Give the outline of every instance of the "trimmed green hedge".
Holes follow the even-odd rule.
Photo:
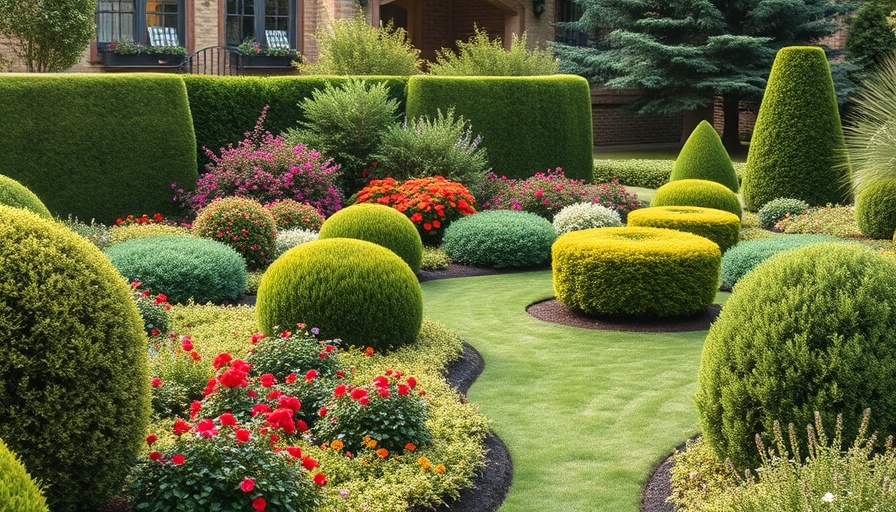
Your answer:
[[[567,74],[535,77],[461,77],[415,76],[408,81],[407,118],[414,118],[424,115],[435,116],[440,108],[444,112],[454,105],[455,112],[471,122],[473,133],[482,135],[482,147],[486,148],[493,172],[512,178],[526,178],[550,168],[562,167],[567,177],[591,182],[593,177],[593,141],[590,87],[584,78]]]
[[[338,238],[350,238],[368,241],[389,249],[404,260],[415,274],[419,271],[422,261],[423,244],[416,227],[404,214],[393,208],[379,204],[359,203],[340,210],[324,221],[319,233],[319,239]]]
[[[706,208],[712,208],[729,212],[741,218],[742,210],[738,196],[724,185],[712,181],[693,179],[683,179],[670,182],[657,189],[649,205],[653,207],[662,206],[692,206]]]
[[[615,179],[619,185],[657,189],[669,181],[674,163],[672,160],[630,159],[626,160],[594,160],[594,183],[608,183]]]
[[[712,181],[722,184],[735,193],[739,191],[739,181],[729,156],[723,145],[720,137],[711,124],[705,120],[700,122],[691,134],[682,148],[675,162],[669,180],[673,181],[685,179],[700,179]]]
[[[683,206],[666,206],[664,207],[652,207],[639,209],[629,213],[627,220],[628,226],[639,226],[671,229],[695,234],[716,242],[723,254],[738,242],[740,233],[741,218],[729,212],[710,208]]]
[[[158,212],[171,217],[179,211],[172,201],[171,183],[191,185],[196,181],[196,145],[184,83],[180,76],[155,74],[25,75],[0,75],[0,126],[5,127],[0,142],[0,173],[14,179],[34,192],[53,214],[65,218],[69,213],[81,219],[111,223],[122,214]]]

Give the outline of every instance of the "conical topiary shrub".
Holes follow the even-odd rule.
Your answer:
[[[739,182],[730,158],[722,143],[721,139],[710,123],[704,120],[700,122],[691,134],[681,150],[674,164],[670,178],[670,181],[685,179],[699,179],[717,182],[727,187],[733,192],[737,193],[739,189]]]
[[[825,55],[821,47],[783,47],[778,53],[773,65],[754,129],[741,189],[746,207],[749,211],[756,211],[767,202],[778,197],[788,197],[801,199],[814,206],[830,203],[843,204],[850,200],[847,185],[850,171],[845,156],[844,139],[830,69]]]

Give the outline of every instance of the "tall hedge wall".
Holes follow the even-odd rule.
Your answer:
[[[34,192],[53,214],[64,217],[71,213],[84,220],[94,219],[108,224],[123,214],[161,213],[171,215],[177,211],[171,200],[171,182],[194,184],[196,177],[196,145],[184,82],[179,76],[154,74],[102,75],[39,75],[5,74],[0,77],[0,126],[4,135],[0,138],[0,173],[16,180]]]
[[[569,75],[554,75],[534,77],[464,77],[414,76],[409,79],[406,114],[410,118],[425,115],[435,115],[438,109],[445,110],[454,105],[456,114],[462,115],[471,122],[474,132],[483,135],[482,146],[486,148],[494,172],[515,178],[525,178],[549,168],[562,167],[568,177],[591,181],[593,173],[593,139],[590,89],[585,78]]]

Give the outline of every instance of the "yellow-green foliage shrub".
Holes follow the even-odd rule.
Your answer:
[[[48,512],[46,501],[40,489],[13,452],[12,453],[1,439],[0,441],[0,512]]]
[[[637,226],[663,228],[692,233],[707,238],[718,244],[720,249],[723,253],[738,242],[740,233],[741,219],[730,212],[708,208],[678,206],[644,208],[630,212],[627,222],[629,226]]]
[[[275,335],[300,323],[319,328],[323,339],[340,338],[346,345],[371,346],[378,351],[412,343],[419,332],[422,321],[422,291],[415,275],[404,261],[390,250],[370,242],[344,238],[333,238],[306,243],[289,250],[277,259],[264,274],[257,292],[256,312],[259,328],[267,335]]]
[[[189,229],[183,227],[160,224],[133,224],[129,225],[112,227],[108,232],[110,244],[114,244],[137,238],[160,236],[190,236],[191,234]]]
[[[718,245],[708,239],[688,233],[651,227],[608,227],[569,232],[559,237],[552,247],[553,281],[556,299],[571,308],[595,315],[659,317],[684,316],[700,312],[713,302],[717,289],[721,257]]]
[[[142,321],[132,298],[130,288],[98,248],[62,225],[21,209],[0,205],[0,319],[0,437],[20,458],[31,473],[52,491],[46,496],[53,511],[97,511],[108,497],[119,490],[143,443],[149,418],[150,390],[146,341]]]
[[[38,215],[45,218],[52,218],[51,213],[35,194],[15,180],[6,176],[0,175],[0,204],[22,208],[29,210]]]
[[[319,239],[336,238],[350,238],[368,241],[389,249],[404,260],[415,274],[421,269],[423,247],[421,238],[414,224],[401,212],[385,205],[364,203],[351,206],[338,211],[324,222],[320,229]]]
[[[672,170],[670,181],[685,179],[701,179],[720,183],[736,193],[739,188],[738,178],[729,156],[718,134],[711,124],[704,120],[695,128],[682,148]]]
[[[860,231],[866,236],[876,239],[892,239],[896,230],[896,179],[884,179],[867,184],[860,189],[857,195],[855,209],[855,218]]]
[[[730,212],[740,218],[742,214],[742,207],[736,194],[723,185],[712,181],[692,179],[683,179],[670,182],[657,189],[649,206],[691,206],[716,209]]]

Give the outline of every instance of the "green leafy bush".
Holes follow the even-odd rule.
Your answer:
[[[376,165],[371,167],[370,177],[379,179],[390,177],[400,181],[438,175],[450,180],[459,182],[471,190],[477,190],[485,179],[488,169],[487,151],[479,147],[481,136],[473,136],[472,126],[461,116],[455,118],[453,109],[449,108],[446,114],[439,109],[435,117],[425,116],[414,118],[402,125],[390,127],[382,136],[382,142],[377,152],[372,157]]]
[[[760,225],[763,229],[772,229],[779,222],[789,216],[796,216],[808,211],[810,207],[806,202],[799,199],[787,198],[777,198],[770,201],[761,207],[757,213],[758,220]]]
[[[16,207],[24,208],[44,218],[51,219],[52,215],[46,207],[35,194],[15,180],[6,176],[0,175],[0,204]]]
[[[689,206],[718,209],[734,214],[739,218],[743,216],[740,201],[736,194],[723,185],[705,180],[683,179],[670,182],[657,189],[649,206]]]
[[[276,256],[278,257],[290,249],[298,245],[312,241],[317,240],[319,235],[317,231],[313,231],[299,228],[289,229],[277,233],[276,242]]]
[[[630,160],[594,160],[594,183],[608,183],[615,179],[621,185],[657,189],[669,181],[674,161],[668,160],[628,159]]]
[[[324,338],[339,338],[348,345],[371,346],[378,350],[385,350],[414,342],[422,321],[422,293],[416,277],[404,261],[391,251],[370,242],[350,239],[326,239],[303,244],[288,251],[274,262],[265,273],[258,290],[256,312],[259,327],[268,336],[299,322],[318,327]]]
[[[217,303],[236,299],[245,287],[246,281],[245,261],[233,249],[221,243],[196,237],[159,236],[135,239],[111,246],[105,252],[115,267],[128,280],[141,282],[143,286],[153,290],[164,290],[169,300],[174,303],[185,303],[191,299],[198,303],[212,302]]]
[[[558,236],[571,231],[602,227],[617,227],[622,225],[621,218],[617,211],[595,203],[583,202],[566,206],[556,213],[552,223]]]
[[[551,256],[551,246],[557,236],[551,223],[545,219],[533,213],[508,210],[489,210],[465,217],[454,222],[446,229],[441,248],[452,261],[467,265],[498,268],[511,267],[530,267],[540,265],[549,261]]]
[[[350,238],[368,241],[389,249],[401,258],[415,274],[419,271],[422,261],[422,240],[413,222],[402,213],[391,207],[379,204],[360,203],[340,210],[324,222],[319,234],[319,239],[338,238]]]
[[[775,419],[802,426],[811,423],[817,410],[827,422],[842,412],[846,429],[857,429],[866,406],[875,410],[875,429],[884,435],[896,431],[896,354],[891,349],[896,337],[896,317],[889,306],[896,298],[896,262],[857,244],[819,243],[773,256],[740,280],[709,332],[703,350],[696,401],[703,433],[710,447],[722,459],[731,458],[737,468],[754,468],[760,464],[754,437],[759,433],[768,444]],[[806,437],[800,434],[801,444],[805,445]]]
[[[422,270],[432,271],[439,270],[443,270],[447,269],[451,262],[451,260],[444,251],[439,248],[430,246],[424,246],[421,267]]]
[[[324,220],[323,216],[318,212],[316,208],[307,203],[303,203],[290,199],[283,199],[265,205],[275,219],[277,231],[293,229],[299,229],[315,231],[319,230]]]
[[[721,267],[721,288],[729,290],[743,277],[761,263],[778,253],[816,243],[836,241],[836,238],[822,235],[788,235],[741,242],[727,251],[723,255]]]
[[[180,417],[187,417],[189,413],[189,405],[194,401],[202,399],[203,390],[212,374],[211,366],[205,362],[195,349],[189,336],[178,336],[173,333],[163,337],[156,337],[151,341],[149,349],[150,359],[150,370],[152,389],[152,404],[153,420],[158,420]]]
[[[134,224],[115,226],[108,230],[109,243],[114,244],[137,238],[156,236],[191,236],[190,230],[184,227],[161,224],[153,224]]]
[[[739,241],[741,219],[736,215],[725,211],[707,208],[680,206],[663,206],[657,207],[644,208],[631,212],[628,217],[627,225],[671,229],[695,234],[716,242],[723,254]]]
[[[275,253],[276,223],[272,214],[259,203],[253,200],[239,197],[228,197],[221,199],[217,199],[199,211],[191,229],[195,235],[216,241],[232,248],[244,258],[249,269],[264,268],[272,260]]]
[[[135,281],[131,283],[132,293],[132,297],[137,307],[143,322],[144,330],[148,336],[152,337],[167,334],[170,328],[171,323],[170,306],[167,302],[167,296],[163,294],[159,293],[153,296],[151,292],[147,289],[139,289],[142,283]]]
[[[54,511],[94,511],[119,490],[144,437],[149,418],[150,392],[145,338],[140,317],[130,295],[130,288],[96,247],[63,226],[23,209],[0,206],[0,293],[0,379],[4,384],[0,391],[0,438],[17,454],[34,477],[53,490],[47,500]]]
[[[337,356],[335,345],[331,342],[318,340],[314,334],[319,331],[315,326],[307,330],[303,327],[295,330],[288,330],[273,336],[256,336],[254,351],[249,354],[246,360],[251,364],[251,374],[257,376],[270,373],[279,381],[286,379],[291,373],[303,377],[313,369],[317,378],[336,378],[338,373],[346,369]]]
[[[429,64],[429,71],[431,75],[452,76],[512,76],[551,75],[557,73],[559,62],[550,51],[538,48],[529,50],[526,31],[520,36],[513,34],[510,49],[505,49],[501,37],[490,38],[485,29],[480,29],[474,25],[474,33],[467,42],[458,40],[455,44],[456,51],[444,48],[436,51],[436,61]]]
[[[870,70],[877,66],[890,54],[896,51],[896,35],[887,23],[887,16],[896,10],[896,0],[871,0],[863,3],[851,18],[847,33],[846,48],[850,60],[860,65],[866,70]]]
[[[700,122],[691,134],[682,148],[675,162],[669,180],[673,181],[685,179],[700,179],[720,183],[736,193],[739,189],[739,181],[729,156],[718,134],[711,124],[705,120]]]
[[[742,184],[742,191],[746,207],[749,211],[756,211],[766,203],[778,197],[789,197],[801,199],[813,206],[848,202],[849,164],[842,159],[846,151],[831,73],[824,51],[819,47],[786,47],[779,50],[771,71],[755,125]]]
[[[865,236],[876,239],[892,239],[896,230],[896,178],[869,183],[862,187],[858,193],[855,206],[855,216],[858,227]]]
[[[786,216],[775,227],[787,234],[822,234],[835,236],[843,238],[863,238],[862,234],[858,227],[855,217],[855,209],[850,206],[840,206],[827,204],[827,206],[812,208],[801,214],[793,216]]]
[[[688,233],[649,227],[609,227],[575,231],[561,235],[554,244],[552,250],[553,281],[556,299],[568,307],[593,315],[657,317],[685,316],[701,312],[712,303],[716,294],[721,256],[718,245],[710,240]]]
[[[0,439],[0,512],[49,512],[44,496],[38,484],[33,480],[17,457],[15,453],[11,452],[4,442]]]
[[[686,442],[685,451],[676,450],[672,457],[672,464],[670,471],[671,493],[667,501],[675,506],[677,510],[691,512],[712,512],[713,508],[707,508],[706,504],[712,501],[716,496],[733,488],[736,484],[734,477],[728,467],[716,457],[712,450],[707,446],[703,437],[697,437]]]

